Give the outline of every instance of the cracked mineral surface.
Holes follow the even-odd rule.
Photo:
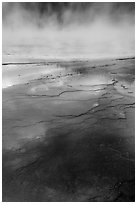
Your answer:
[[[91,202],[104,201],[134,201],[135,187],[134,183],[135,173],[135,167],[134,124],[135,120],[134,116],[135,108],[134,85],[135,77],[135,58],[121,58],[119,59],[112,59],[88,61],[89,60],[61,61],[33,61],[16,63],[12,62],[3,62],[3,164],[3,201],[21,202],[22,201],[44,201],[65,201],[75,201],[79,202],[84,201]]]

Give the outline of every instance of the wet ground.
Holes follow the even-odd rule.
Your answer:
[[[9,62],[3,63],[3,168],[3,201],[75,201],[87,201],[92,202],[101,201],[134,201],[134,193],[135,163],[134,159],[135,155],[134,135],[135,121],[134,115],[135,111],[134,82],[135,78],[135,58],[119,58],[121,59],[72,61],[40,61],[32,60],[28,62]]]

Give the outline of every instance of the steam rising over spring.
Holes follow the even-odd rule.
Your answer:
[[[3,6],[3,54],[8,54],[4,52],[8,46],[10,52],[14,54],[15,47],[22,46],[20,50],[20,56],[29,55],[33,57],[50,58],[96,58],[109,57],[130,56],[134,56],[135,33],[134,26],[134,13],[135,7],[134,3],[72,3],[68,2],[48,3],[10,3],[4,2],[2,8]]]

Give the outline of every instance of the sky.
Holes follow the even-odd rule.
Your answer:
[[[21,53],[25,52],[22,47],[31,49],[30,53],[35,56],[37,55],[57,57],[81,57],[94,58],[99,57],[134,56],[135,50],[135,3],[131,2],[106,3],[102,2],[95,3],[93,2],[55,2],[44,2],[40,3],[32,2],[9,2],[2,2],[2,24],[3,44],[4,50],[9,46],[20,47],[20,54]]]

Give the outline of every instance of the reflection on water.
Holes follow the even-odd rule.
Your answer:
[[[28,64],[24,64],[26,65],[7,65],[3,66],[2,75],[3,80],[2,85],[3,89],[4,88],[10,87],[17,84],[22,84],[27,83],[33,80],[42,79],[40,80],[45,79],[44,84],[40,84],[36,83],[37,84],[33,85],[29,91],[29,93],[36,94],[43,94],[54,95],[58,94],[62,91],[66,90],[66,88],[70,87],[79,90],[96,90],[98,86],[98,90],[95,94],[96,94],[107,85],[113,83],[115,79],[118,83],[115,84],[115,88],[120,92],[127,95],[130,93],[130,94],[134,93],[134,81],[130,82],[130,77],[126,78],[128,77],[124,73],[117,77],[116,78],[107,72],[101,71],[101,72],[96,69],[95,71],[89,68],[75,67],[70,69],[70,68],[63,66],[55,65],[57,64],[51,65],[42,65],[38,64],[34,65]],[[81,97],[82,92],[81,94],[80,92],[75,94],[80,96],[77,98]],[[85,92],[84,95],[89,94],[88,92]]]
[[[103,73],[99,74],[101,73],[92,73],[88,72],[87,74],[83,76],[83,75],[80,77],[79,78],[77,81],[73,81],[71,84],[73,87],[73,85],[76,86],[74,85],[78,86],[76,85],[85,86],[97,86],[110,83],[112,82],[111,77],[107,74]]]
[[[23,84],[29,82],[31,80],[38,79],[38,78],[47,76],[49,74],[57,74],[55,73],[63,70],[63,68],[58,68],[57,66],[53,65],[48,66],[44,65],[43,66],[33,65],[5,65],[7,66],[3,66],[2,73],[2,77],[3,81],[2,84],[3,88],[5,88],[14,85],[19,84]]]
[[[35,138],[36,136],[33,130],[33,124],[35,124],[35,121],[50,121],[51,119],[55,120],[55,116],[69,115],[69,116],[73,115],[77,116],[93,108],[101,107],[102,104],[107,104],[110,99],[118,100],[116,99],[121,97],[119,94],[127,96],[134,96],[134,81],[129,80],[129,75],[128,80],[124,72],[119,75],[117,73],[112,75],[110,71],[112,66],[108,66],[103,69],[98,67],[95,69],[83,66],[83,61],[81,66],[76,63],[69,62],[68,64],[63,62],[64,66],[59,64],[41,65],[32,65],[28,64],[24,65],[7,65],[3,66],[3,88],[7,88],[13,85],[28,83],[30,84],[24,89],[19,89],[17,85],[12,93],[15,98],[9,95],[6,103],[4,103],[3,109],[5,113],[5,118],[10,116],[14,121],[14,117],[18,117],[24,119],[23,123],[27,120],[30,125],[32,124],[32,126],[28,132],[24,131],[19,131],[17,134],[14,130],[12,135],[20,135],[19,141],[22,137],[28,138]],[[9,129],[9,122],[4,122],[4,131],[7,131],[7,126]],[[124,119],[125,114],[124,112],[119,112],[119,117]],[[108,114],[114,117],[115,113],[118,115],[118,110],[115,111]],[[20,99],[16,94],[17,89],[20,94]],[[109,100],[102,101],[108,97]],[[37,133],[40,133],[39,127]],[[8,92],[8,89],[4,89],[6,91]],[[27,125],[26,121],[24,125]],[[101,97],[104,95],[106,97]],[[43,131],[45,129],[40,129]]]

